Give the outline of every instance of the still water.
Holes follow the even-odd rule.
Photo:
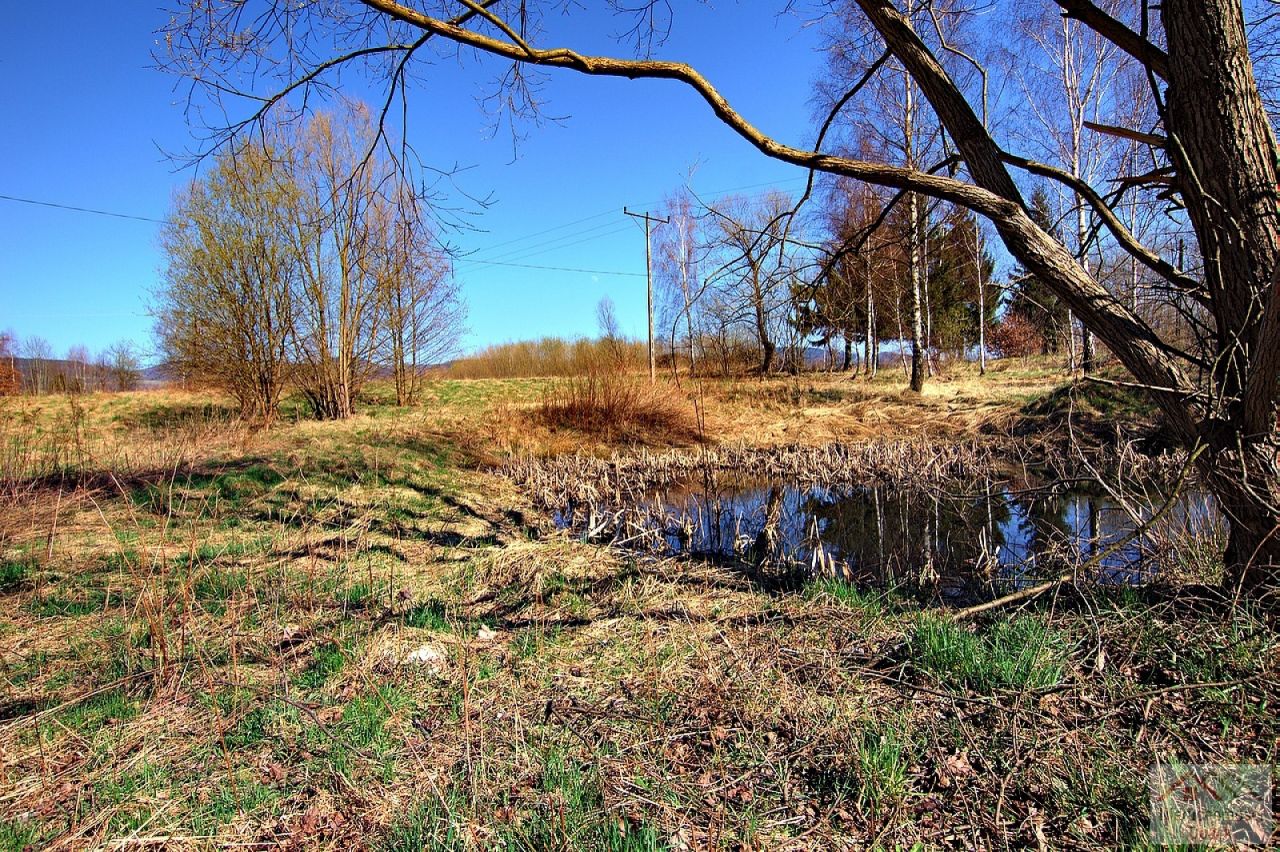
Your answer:
[[[977,577],[1018,582],[1056,574],[1120,543],[1167,501],[1157,493],[1119,497],[1097,487],[1039,487],[1025,483],[958,483],[944,489],[905,491],[887,486],[815,487],[790,483],[741,481],[733,483],[686,483],[651,491],[633,507],[616,508],[612,515],[598,507],[569,506],[556,517],[561,526],[623,544],[657,549],[676,554],[702,555],[809,569],[810,573],[878,583],[909,577],[935,578],[943,588],[964,586]],[[1174,569],[1196,548],[1222,542],[1226,530],[1211,495],[1186,490],[1149,529],[1101,559],[1094,576],[1104,583],[1140,583],[1162,570]]]

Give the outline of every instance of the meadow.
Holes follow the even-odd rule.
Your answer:
[[[887,369],[874,381],[831,375],[690,381],[663,390],[662,418],[581,420],[565,379],[433,379],[413,407],[396,407],[389,388],[371,386],[349,421],[314,422],[291,400],[272,429],[250,430],[218,394],[175,390],[0,400],[0,849],[247,847],[411,849],[766,849],[1141,845],[1148,833],[1148,768],[1157,761],[1275,763],[1278,640],[1272,615],[1215,591],[1211,577],[1185,576],[1137,587],[1070,583],[997,609],[969,612],[947,607],[918,582],[868,587],[820,577],[782,587],[726,561],[677,558],[587,542],[556,528],[545,510],[505,472],[517,460],[730,448],[763,452],[891,440],[941,448],[963,444],[1027,453],[1076,440],[1123,444],[1151,433],[1150,412],[1114,388],[1073,386],[1050,364],[1006,360],[982,377],[964,364],[930,382],[923,396],[900,393],[901,376]]]

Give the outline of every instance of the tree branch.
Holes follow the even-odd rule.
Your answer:
[[[1163,50],[1104,11],[1089,0],[1054,0],[1063,10],[1063,16],[1081,22],[1134,58],[1159,78],[1166,79],[1168,70],[1168,56]]]

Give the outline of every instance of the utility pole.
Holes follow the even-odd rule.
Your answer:
[[[648,354],[649,376],[651,384],[656,381],[656,364],[654,346],[653,296],[651,268],[651,257],[650,226],[652,222],[663,224],[669,224],[669,218],[660,219],[651,216],[647,211],[643,214],[630,212],[624,205],[624,214],[644,221],[646,250],[647,309],[648,325]]]

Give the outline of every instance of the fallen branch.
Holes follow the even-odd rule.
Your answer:
[[[1089,559],[1064,574],[1035,585],[992,600],[954,611],[949,616],[952,621],[961,621],[976,615],[1036,597],[1071,581],[1081,573],[1100,566],[1110,557],[1122,551],[1152,528],[1159,520],[1163,518],[1179,499],[1182,489],[1190,476],[1194,462],[1205,448],[1199,447],[1189,454],[1167,500],[1150,518],[1139,524],[1129,533]]]

